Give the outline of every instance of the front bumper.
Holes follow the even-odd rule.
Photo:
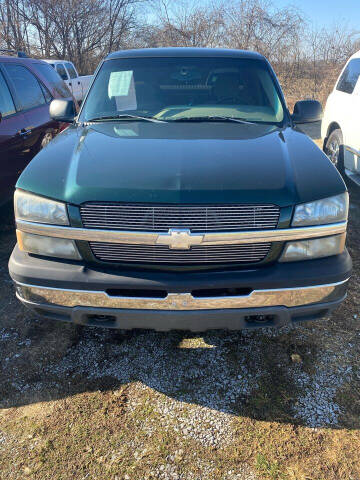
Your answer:
[[[311,261],[273,265],[269,267],[245,270],[188,273],[109,270],[90,268],[77,262],[63,261],[35,257],[22,252],[16,246],[9,263],[10,274],[15,283],[18,297],[24,304],[42,316],[82,324],[126,329],[131,328],[148,328],[158,330],[182,329],[196,331],[220,328],[233,329],[252,328],[258,326],[275,326],[322,317],[338,306],[345,299],[347,282],[351,272],[351,260],[346,250],[342,255]]]

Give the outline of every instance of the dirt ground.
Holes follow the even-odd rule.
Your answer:
[[[175,332],[170,333],[106,331],[41,320],[23,308],[16,299],[7,269],[7,262],[15,241],[11,208],[1,209],[0,229],[0,478],[6,480],[24,479],[79,480],[87,479],[116,480],[172,479],[195,480],[227,479],[360,480],[360,293],[360,190],[349,185],[351,200],[348,246],[354,262],[354,271],[346,302],[329,318],[279,330],[264,329],[234,333],[219,331],[199,335]]]

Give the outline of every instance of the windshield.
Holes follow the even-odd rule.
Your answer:
[[[284,109],[272,76],[265,61],[255,59],[210,57],[196,58],[162,57],[142,58],[123,58],[105,61],[98,74],[82,110],[80,121],[89,121],[103,117],[107,120],[117,116],[119,121],[126,118],[124,114],[154,118],[167,121],[187,120],[209,120],[213,117],[222,118],[236,118],[251,122],[281,124],[284,119]]]

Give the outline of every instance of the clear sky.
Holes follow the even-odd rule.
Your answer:
[[[332,25],[340,21],[348,24],[349,27],[360,32],[360,0],[273,0],[273,4],[280,7],[288,5],[292,5],[295,6],[304,12],[308,19],[318,26],[326,26],[328,23]]]

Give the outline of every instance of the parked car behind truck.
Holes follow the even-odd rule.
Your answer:
[[[92,75],[83,76],[79,76],[77,71],[73,63],[69,61],[61,60],[43,60],[52,66],[68,86],[76,100],[80,103],[84,98],[89,86],[92,79]]]
[[[343,301],[351,271],[351,260],[345,244],[348,209],[348,194],[342,178],[323,152],[305,135],[293,129],[294,124],[320,120],[321,106],[315,101],[297,102],[292,116],[288,111],[279,84],[269,63],[259,54],[236,50],[179,48],[120,51],[109,55],[101,64],[95,80],[77,117],[71,101],[55,100],[51,106],[52,118],[73,123],[32,161],[19,179],[15,196],[15,211],[18,241],[8,266],[19,299],[38,314],[48,318],[114,328],[188,329],[198,331],[215,328],[241,329],[246,327],[275,326],[319,318],[331,311]]]
[[[327,101],[322,124],[322,135],[324,150],[334,164],[340,171],[351,179],[360,186],[360,73],[360,51],[351,57],[345,66],[334,88]]]
[[[1,169],[0,182],[0,204],[5,202],[12,197],[16,181],[19,175],[36,153],[42,148],[66,125],[51,118],[49,114],[49,104],[54,99],[67,98],[72,97],[71,93],[58,75],[49,65],[42,61],[29,58],[9,56],[0,56],[0,165]]]

